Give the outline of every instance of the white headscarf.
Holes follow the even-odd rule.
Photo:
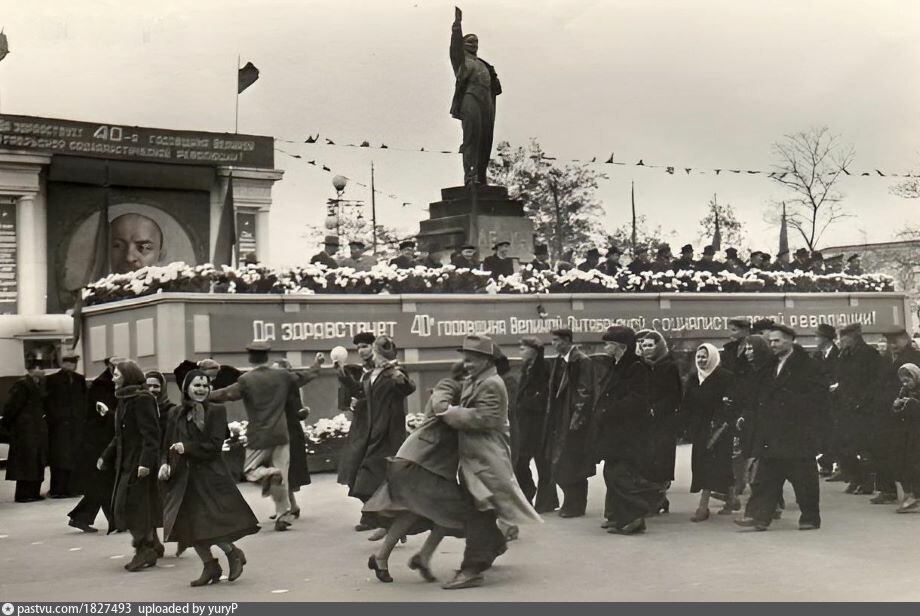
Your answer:
[[[708,352],[708,358],[704,366],[700,367],[697,363],[695,354],[694,357],[694,364],[696,365],[699,382],[701,384],[717,369],[721,362],[720,354],[717,348],[713,345],[708,343],[703,343],[697,349],[697,353],[701,348],[705,348]]]

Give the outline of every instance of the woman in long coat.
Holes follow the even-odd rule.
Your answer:
[[[911,513],[920,512],[920,448],[920,367],[912,363],[906,363],[898,369],[898,376],[903,386],[892,406],[900,428],[893,455],[896,481],[901,485],[903,496],[897,513]]]
[[[156,400],[147,390],[144,374],[134,361],[123,361],[116,364],[113,376],[118,404],[115,413],[115,436],[98,461],[97,466],[115,468],[115,484],[112,500],[115,530],[130,531],[135,554],[125,568],[131,572],[155,565],[157,559],[155,529],[162,524],[162,512],[155,475],[160,453],[160,433]]]
[[[368,420],[364,434],[358,434],[356,459],[360,460],[353,470],[352,479],[348,482],[352,487],[349,494],[365,503],[385,481],[387,469],[387,459],[395,455],[407,436],[405,421],[406,413],[406,398],[417,388],[405,371],[396,364],[397,350],[394,341],[386,336],[380,336],[373,342],[375,369],[363,380]],[[382,539],[385,533],[377,531],[370,539],[375,540]]]
[[[28,365],[29,373],[17,381],[10,390],[9,398],[5,406],[2,419],[3,425],[10,435],[10,443],[6,473],[6,480],[16,482],[15,495],[15,502],[27,502],[43,500],[40,491],[48,461],[48,431],[45,417],[47,397],[43,372],[37,362]]]
[[[664,493],[674,478],[678,429],[677,422],[677,413],[680,406],[682,394],[682,384],[676,363],[662,335],[656,331],[649,331],[641,338],[640,345],[643,359],[650,370],[650,398],[652,413],[650,425],[650,455],[643,476],[650,481],[661,484]],[[657,512],[669,512],[669,500],[664,496]]]
[[[695,355],[696,373],[691,376],[686,386],[680,411],[688,425],[688,431],[692,444],[691,466],[692,470],[691,492],[701,494],[697,510],[691,520],[697,522],[709,519],[709,501],[712,492],[720,492],[728,495],[726,503],[729,514],[733,509],[735,498],[733,492],[734,476],[732,466],[732,435],[736,421],[725,401],[732,385],[733,375],[720,366],[720,355],[716,347],[708,343],[699,346]]]
[[[165,540],[193,546],[203,563],[203,570],[199,578],[191,582],[191,587],[217,583],[223,570],[211,553],[211,546],[215,545],[226,554],[228,561],[228,578],[231,582],[240,576],[246,563],[245,554],[232,542],[259,531],[258,521],[240,493],[220,454],[227,431],[226,409],[222,406],[206,402],[212,388],[208,378],[201,370],[189,371],[183,384],[183,402],[170,415],[166,439],[170,444],[162,459],[159,476],[167,485],[164,513]]]
[[[145,375],[147,388],[157,401],[158,419],[161,437],[159,451],[164,452],[166,446],[165,439],[169,415],[178,406],[169,399],[164,375],[157,371],[148,371]],[[154,533],[154,547],[158,557],[162,558],[166,552],[156,533]],[[165,487],[158,483],[158,489],[160,502],[164,502],[165,492]],[[184,551],[184,546],[179,546],[177,557]]]

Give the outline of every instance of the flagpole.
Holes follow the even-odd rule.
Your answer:
[[[632,235],[631,233],[632,249],[635,256],[637,240],[637,225],[635,203],[634,184],[634,180],[631,183],[631,199],[632,221]]]
[[[376,217],[374,173],[374,165],[372,160],[371,162],[371,197],[372,219],[372,236],[373,254],[377,255],[377,240],[376,221]]]
[[[237,67],[236,76],[237,88],[235,104],[235,133],[239,134],[238,133],[239,107],[239,74],[241,57],[238,53]]]

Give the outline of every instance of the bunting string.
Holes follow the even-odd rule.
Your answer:
[[[773,179],[782,179],[789,173],[777,170],[750,169],[739,166],[735,167],[707,168],[682,165],[654,164],[645,162],[644,157],[633,163],[615,159],[615,154],[611,152],[607,158],[594,156],[589,159],[573,158],[569,159],[550,156],[544,153],[541,160],[545,162],[563,161],[595,165],[608,165],[638,167],[661,170],[670,175],[731,175],[761,176]],[[276,141],[292,144],[302,144],[344,148],[352,148],[396,151],[443,155],[458,155],[459,151],[446,149],[421,147],[417,148],[396,147],[381,143],[374,145],[368,140],[363,140],[357,144],[338,141],[318,133],[302,140],[295,140],[275,137]],[[841,168],[843,175],[854,177],[919,178],[920,173],[884,171],[876,168],[870,170]]]

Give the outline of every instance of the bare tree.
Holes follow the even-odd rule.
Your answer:
[[[773,151],[778,161],[775,166],[777,170],[770,174],[770,178],[788,190],[790,194],[782,199],[787,207],[787,225],[801,236],[809,250],[814,250],[826,230],[833,224],[851,216],[842,205],[843,195],[837,187],[838,181],[855,156],[854,148],[841,144],[839,136],[830,133],[826,126],[785,136],[783,140],[774,144]]]

